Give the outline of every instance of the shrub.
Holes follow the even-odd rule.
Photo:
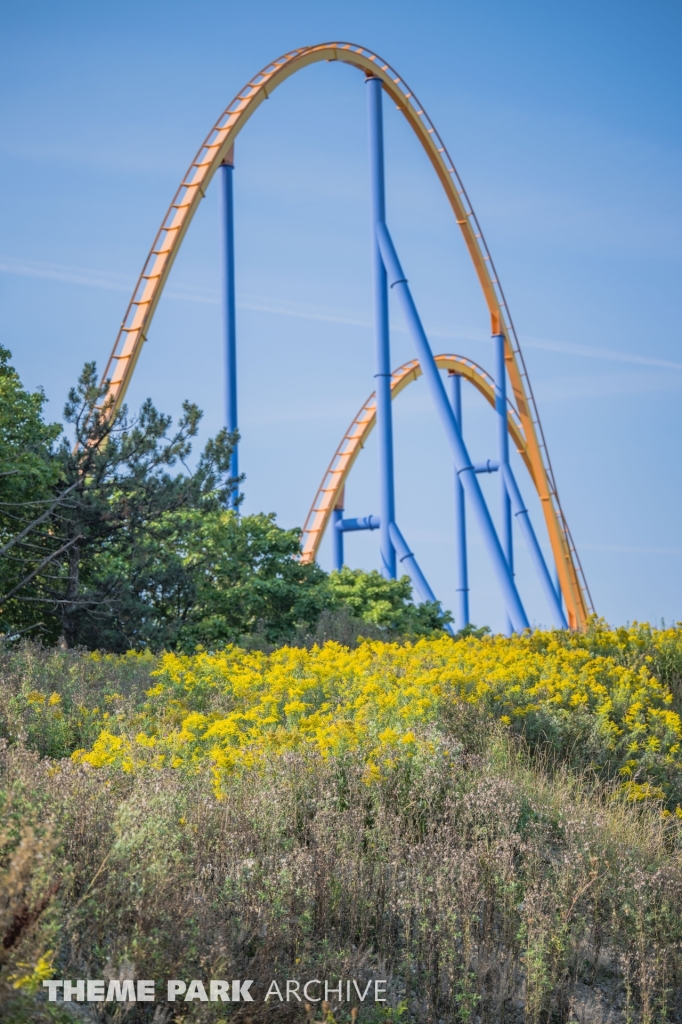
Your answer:
[[[361,1008],[361,1024],[392,1020],[478,1022],[609,1020],[628,1024],[682,1021],[682,822],[677,814],[679,722],[669,687],[654,671],[677,672],[680,632],[636,625],[620,632],[595,622],[587,634],[540,633],[512,638],[429,639],[403,644],[368,641],[351,650],[336,643],[266,652],[231,649],[218,653],[105,656],[22,645],[4,653],[0,666],[0,720],[7,739],[0,755],[0,1019],[12,1023],[74,1020],[68,1006],[46,1004],[41,984],[44,977],[156,978],[159,996],[167,978],[252,977],[260,1000],[272,978],[388,978],[387,1008]],[[98,1009],[101,1023],[243,1022],[237,1004],[160,1004]],[[252,1021],[303,1018],[302,1009],[256,1002],[248,1011]],[[335,1001],[329,1023],[347,1024],[350,1006]]]
[[[101,732],[92,747],[75,752],[74,757],[93,766],[117,765],[131,771],[137,766],[212,766],[218,791],[226,774],[254,766],[269,750],[278,753],[312,746],[323,754],[359,751],[369,774],[380,772],[382,763],[410,753],[423,741],[415,732],[426,726],[440,735],[446,727],[448,705],[460,702],[480,705],[530,744],[574,767],[592,770],[604,779],[618,778],[630,799],[664,801],[670,811],[682,814],[682,724],[668,687],[654,677],[646,660],[628,666],[621,657],[591,651],[584,638],[556,632],[511,637],[423,639],[411,644],[368,642],[351,651],[335,643],[308,649],[282,648],[269,654],[232,648],[216,654],[163,655],[152,673],[156,683],[136,707],[126,705],[118,715],[98,709]]]

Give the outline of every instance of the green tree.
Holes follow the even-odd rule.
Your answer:
[[[208,442],[193,472],[168,472],[178,464],[186,466],[202,414],[195,405],[186,402],[176,430],[171,432],[171,420],[146,400],[136,418],[129,418],[125,407],[112,418],[106,386],[98,385],[95,365],[87,363],[75,389],[71,390],[64,415],[73,430],[75,445],[64,440],[49,458],[53,494],[45,512],[28,523],[11,541],[16,581],[4,594],[3,606],[39,608],[46,638],[63,636],[68,646],[82,645],[117,650],[160,642],[156,608],[191,589],[181,558],[175,556],[171,545],[177,533],[171,515],[186,508],[208,513],[223,506],[234,483],[227,474],[234,439],[224,430]]]
[[[334,604],[347,606],[353,617],[384,628],[390,633],[402,635],[428,635],[446,631],[446,627],[453,621],[451,613],[443,610],[438,602],[412,603],[412,586],[408,575],[396,580],[385,579],[376,569],[370,572],[354,570],[344,566],[340,571],[331,572],[328,583]]]
[[[33,532],[34,524],[49,519],[54,501],[54,488],[59,478],[60,468],[54,458],[54,445],[61,432],[60,424],[46,424],[43,416],[46,399],[43,391],[29,392],[23,387],[16,371],[9,363],[11,353],[0,345],[0,596],[13,591],[25,574],[25,550],[29,544],[28,535]],[[25,632],[40,625],[40,608],[19,604],[11,598],[0,607],[0,631],[11,619],[15,632]]]
[[[214,649],[236,642],[255,632],[269,645],[288,642],[298,630],[313,627],[323,609],[330,605],[327,575],[316,563],[306,564],[300,561],[300,529],[285,530],[276,525],[274,514],[239,516],[231,510],[218,509],[205,516],[194,510],[177,514],[174,519],[177,536],[177,547],[192,588],[192,602],[181,615],[171,608],[167,620],[174,647],[191,652],[199,645]]]
[[[386,580],[376,572],[346,569],[328,576],[318,565],[300,561],[300,531],[278,528],[273,515],[240,516],[226,506],[237,482],[228,477],[234,437],[223,431],[207,443],[192,472],[187,467],[202,414],[194,404],[185,403],[177,428],[147,400],[135,418],[124,408],[111,417],[107,388],[98,384],[95,366],[87,363],[63,413],[74,439],[59,442],[60,426],[43,422],[44,394],[26,392],[8,361],[11,354],[0,348],[0,622],[6,637],[35,629],[50,643],[62,636],[68,645],[119,652],[136,648],[193,650],[199,645],[215,649],[254,635],[256,644],[309,643],[318,635],[344,637],[365,622],[384,635],[427,635],[444,630],[452,618],[435,603],[414,605],[409,579]]]

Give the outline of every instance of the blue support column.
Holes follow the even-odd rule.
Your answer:
[[[383,146],[382,89],[380,79],[368,77],[367,83],[371,197],[373,282],[374,290],[376,423],[379,453],[380,509],[380,545],[383,576],[392,579],[396,577],[396,557],[390,534],[390,525],[395,519],[392,422],[390,349],[387,278],[376,236],[376,225],[385,219],[384,160]]]
[[[468,569],[466,539],[466,515],[464,491],[458,472],[455,476],[455,569],[456,597],[455,620],[457,628],[461,629],[469,624],[469,606]],[[462,420],[461,375],[454,373],[450,373],[451,398],[453,413],[462,434]]]
[[[438,603],[432,590],[421,570],[413,553],[409,548],[403,536],[396,523],[391,523],[390,530],[393,543],[399,562],[406,569],[421,603],[428,602]],[[448,625],[446,629],[448,633],[453,633],[452,627]]]
[[[507,418],[506,371],[505,356],[505,338],[503,334],[495,334],[493,338],[495,365],[495,405],[498,427],[498,448],[500,469],[509,465],[509,440]],[[514,576],[512,519],[510,498],[507,489],[504,471],[500,473],[500,487],[501,517],[500,540],[512,577]],[[507,634],[512,633],[511,623],[508,619]]]
[[[238,430],[237,391],[236,330],[234,230],[233,174],[234,168],[234,151],[232,147],[221,167],[221,176],[222,180],[221,199],[222,255],[223,259],[223,311],[225,346],[226,386],[226,427],[231,432]],[[235,444],[231,459],[230,474],[234,479],[239,476],[238,446]],[[234,489],[231,504],[235,508],[238,495],[238,487]]]
[[[432,353],[386,224],[381,221],[377,226],[377,238],[391,288],[395,289],[403,310],[407,326],[413,338],[424,377],[430,389],[434,404],[443,424],[451,448],[455,466],[462,482],[468,500],[477,518],[505,603],[514,630],[519,633],[530,626],[488,509]]]
[[[343,531],[337,526],[342,522],[345,502],[345,487],[343,487],[332,513],[332,553],[333,569],[339,572],[342,568],[344,563],[344,546]]]
[[[554,580],[553,580],[556,593],[560,608],[561,608],[563,612],[563,598],[560,581],[558,565],[557,567],[556,561],[554,564]]]
[[[436,602],[435,596],[421,570],[414,555],[408,546],[396,523],[392,523],[390,528],[392,540],[399,560],[412,581],[421,602]]]
[[[568,625],[563,610],[532,525],[510,465],[508,463],[501,466],[501,472],[504,478],[515,516],[518,520],[520,528],[526,540],[530,554],[537,571],[549,605],[556,622],[563,629],[567,629]]]

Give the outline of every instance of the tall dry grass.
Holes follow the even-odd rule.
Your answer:
[[[257,773],[234,779],[222,801],[215,798],[208,775],[165,770],[132,775],[42,758],[21,744],[3,747],[0,771],[5,842],[0,857],[2,1019],[13,1022],[56,1019],[42,999],[35,966],[49,960],[55,977],[211,978],[253,978],[261,1001],[271,978],[389,978],[387,1010],[361,1009],[360,1020],[404,1018],[419,1021],[639,1021],[647,1023],[682,1020],[682,858],[678,823],[625,803],[599,784],[535,764],[506,736],[464,708],[459,733],[417,761],[398,763],[382,782],[368,786],[354,761],[290,754],[269,762]],[[228,1004],[179,1004],[175,1007],[138,1005],[72,1010],[91,1021],[214,1021],[305,1016],[301,1009],[258,1002],[244,1010]],[[350,1006],[332,1006],[335,1020],[346,1020]]]

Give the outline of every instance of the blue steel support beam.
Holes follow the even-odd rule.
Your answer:
[[[487,474],[493,473],[498,471],[500,467],[499,463],[489,459],[484,463],[480,463],[474,464],[474,471],[478,474],[489,473]]]
[[[436,598],[421,570],[414,555],[409,548],[401,532],[394,522],[390,527],[391,536],[397,555],[398,560],[410,577],[422,602],[436,602]]]
[[[509,464],[504,464],[501,469],[506,487],[509,494],[515,517],[525,538],[531,557],[533,561],[552,613],[560,628],[567,629],[568,625],[554,585],[538,542],[527,510],[525,506],[513,473]]]
[[[436,598],[420,568],[413,553],[412,553],[396,523],[390,523],[390,529],[391,537],[399,562],[406,570],[421,602],[431,602],[438,603]],[[449,624],[445,628],[451,635],[453,631]]]
[[[466,539],[466,514],[464,490],[458,473],[455,472],[455,573],[456,595],[455,621],[459,629],[464,628],[470,621],[469,610],[468,565]],[[463,429],[462,422],[461,375],[453,373],[449,375],[451,387],[451,401],[454,416],[461,434]]]
[[[381,524],[380,517],[370,515],[365,517],[344,519],[343,518],[335,519],[334,525],[337,531],[341,533],[368,530],[372,531],[380,528]]]
[[[563,597],[561,589],[558,566],[557,566],[555,561],[554,566],[554,585],[560,607],[561,607],[563,611]]]
[[[339,523],[342,522],[345,502],[345,485],[341,490],[332,513],[332,524],[334,528],[332,531],[332,558],[334,570],[340,571],[344,563],[344,547],[343,534],[338,527]]]
[[[497,415],[499,463],[501,467],[509,466],[509,441],[507,417],[506,371],[505,356],[505,339],[503,334],[495,334],[493,339],[496,372],[495,376],[495,410]],[[501,545],[506,557],[510,573],[514,577],[513,542],[511,504],[507,489],[503,471],[500,477],[501,522],[500,535]],[[512,632],[509,620],[507,633]]]
[[[372,232],[371,236],[374,292],[376,422],[379,455],[380,511],[381,524],[380,543],[383,576],[394,579],[396,575],[396,559],[389,528],[395,517],[391,388],[390,343],[387,278],[376,236],[376,225],[385,219],[384,155],[383,146],[382,87],[379,78],[368,77],[367,82]]]
[[[340,527],[343,516],[343,509],[335,508],[332,513],[332,524],[334,528],[332,531],[332,554],[333,570],[340,571],[343,566],[344,560],[344,552],[343,531]]]
[[[386,224],[382,222],[377,225],[377,237],[391,288],[395,289],[403,310],[407,326],[413,338],[422,370],[450,444],[456,469],[464,487],[467,499],[470,503],[478,520],[480,529],[496,574],[510,620],[515,631],[519,633],[530,626],[517,590],[464,442],[426,336]]]
[[[234,167],[234,151],[232,147],[221,167],[222,186],[221,191],[221,209],[223,280],[223,314],[225,345],[226,385],[226,426],[229,431],[234,433],[238,428],[237,394],[236,325],[235,282],[234,227],[233,177]],[[236,479],[239,475],[238,447],[236,443],[232,453],[230,468],[230,475]],[[235,508],[239,489],[235,487],[230,504]]]

